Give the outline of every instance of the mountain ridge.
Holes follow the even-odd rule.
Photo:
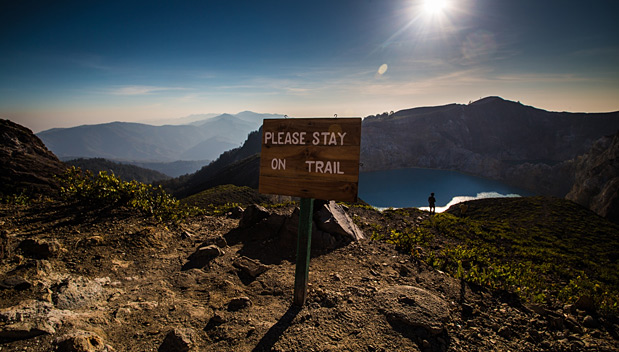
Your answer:
[[[237,115],[224,114],[188,124],[180,125],[167,124],[158,126],[133,122],[114,122],[84,125],[67,128],[55,128],[39,132],[37,135],[46,145],[53,152],[61,159],[72,158],[89,158],[100,157],[115,161],[140,162],[171,162],[179,160],[214,160],[222,153],[243,143],[248,133],[258,128],[263,118],[280,116],[272,114],[261,114],[245,111]]]

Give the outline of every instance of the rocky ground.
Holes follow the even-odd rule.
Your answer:
[[[586,305],[553,309],[521,303],[514,295],[473,287],[432,268],[408,254],[399,252],[390,244],[364,239],[345,244],[338,238],[327,240],[320,234],[325,247],[314,251],[310,266],[308,299],[303,307],[291,306],[294,281],[294,238],[268,229],[291,227],[292,206],[270,210],[268,215],[249,216],[248,210],[240,221],[241,213],[216,216],[199,216],[179,225],[158,223],[117,209],[103,212],[50,202],[27,206],[0,205],[1,252],[0,279],[0,351],[619,351],[619,324],[586,310]],[[375,210],[352,208],[347,211],[367,236],[377,222],[386,228],[397,228],[401,219],[386,216]],[[421,221],[430,214],[419,212],[418,218],[406,221]]]

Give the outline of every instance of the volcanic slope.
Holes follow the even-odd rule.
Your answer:
[[[36,202],[28,205],[0,204],[0,223],[2,227],[2,260],[0,266],[0,346],[3,351],[74,351],[77,345],[85,351],[396,351],[614,351],[619,350],[617,316],[600,312],[595,305],[582,302],[560,306],[524,303],[511,290],[494,290],[460,280],[427,264],[426,255],[459,243],[457,238],[427,225],[439,217],[416,209],[378,211],[366,206],[350,206],[347,213],[363,231],[368,238],[328,250],[316,251],[310,262],[308,302],[301,308],[291,306],[294,281],[294,251],[276,253],[280,257],[262,262],[250,253],[262,253],[282,242],[277,231],[263,231],[293,215],[295,204],[270,206],[269,210],[255,206],[218,215],[198,215],[176,224],[155,221],[122,209],[101,210],[59,202]],[[392,235],[407,232],[406,228],[429,232],[426,241],[415,242],[413,255]],[[486,208],[507,209],[499,202],[480,206],[469,203],[472,218],[478,220]],[[571,206],[555,213],[555,220],[572,214]],[[187,263],[199,257],[208,261],[188,270]],[[518,209],[527,212],[526,198]],[[531,218],[540,213],[531,207]]]

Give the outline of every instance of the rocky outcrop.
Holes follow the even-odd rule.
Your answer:
[[[467,105],[453,104],[444,106],[412,109],[399,111],[393,114],[367,117],[363,122],[361,150],[362,171],[380,170],[415,167],[456,170],[479,176],[501,180],[538,193],[563,197],[569,190],[572,183],[570,172],[566,172],[563,163],[585,153],[595,140],[611,131],[619,129],[619,112],[594,114],[558,112],[549,112],[502,99],[498,97],[488,97]]]
[[[54,195],[59,187],[53,176],[62,173],[66,167],[53,153],[49,151],[39,138],[34,135],[31,130],[8,120],[0,120],[0,194],[10,195],[23,193],[30,196],[39,195]]]
[[[258,205],[252,205],[245,210],[237,228],[225,235],[226,241],[231,245],[241,242],[246,244],[240,254],[256,259],[265,264],[279,263],[284,259],[291,259],[295,257],[298,232],[299,214],[298,207],[290,214],[281,214],[274,211],[270,211]],[[364,234],[355,224],[342,206],[334,202],[315,201],[312,226],[311,248],[314,255],[331,250],[354,241],[358,241],[365,238]]]
[[[619,222],[619,131],[615,135],[603,137],[594,144],[589,152],[579,157],[574,160],[575,178],[573,187],[567,195],[566,198],[591,209],[598,214],[605,217],[615,222]]]

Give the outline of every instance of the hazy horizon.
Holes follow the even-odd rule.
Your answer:
[[[589,112],[619,112],[619,38],[614,14],[619,13],[619,3],[607,0],[584,3],[557,1],[434,0],[429,6],[426,0],[355,0],[295,2],[277,0],[265,2],[192,2],[158,3],[136,1],[105,3],[70,1],[58,3],[22,1],[0,4],[0,48],[0,117],[15,121],[37,132],[51,128],[121,121],[155,124],[162,120],[181,119],[193,114],[228,113],[247,111],[303,117],[355,116],[359,117],[417,107],[464,103],[492,95],[550,111]]]

